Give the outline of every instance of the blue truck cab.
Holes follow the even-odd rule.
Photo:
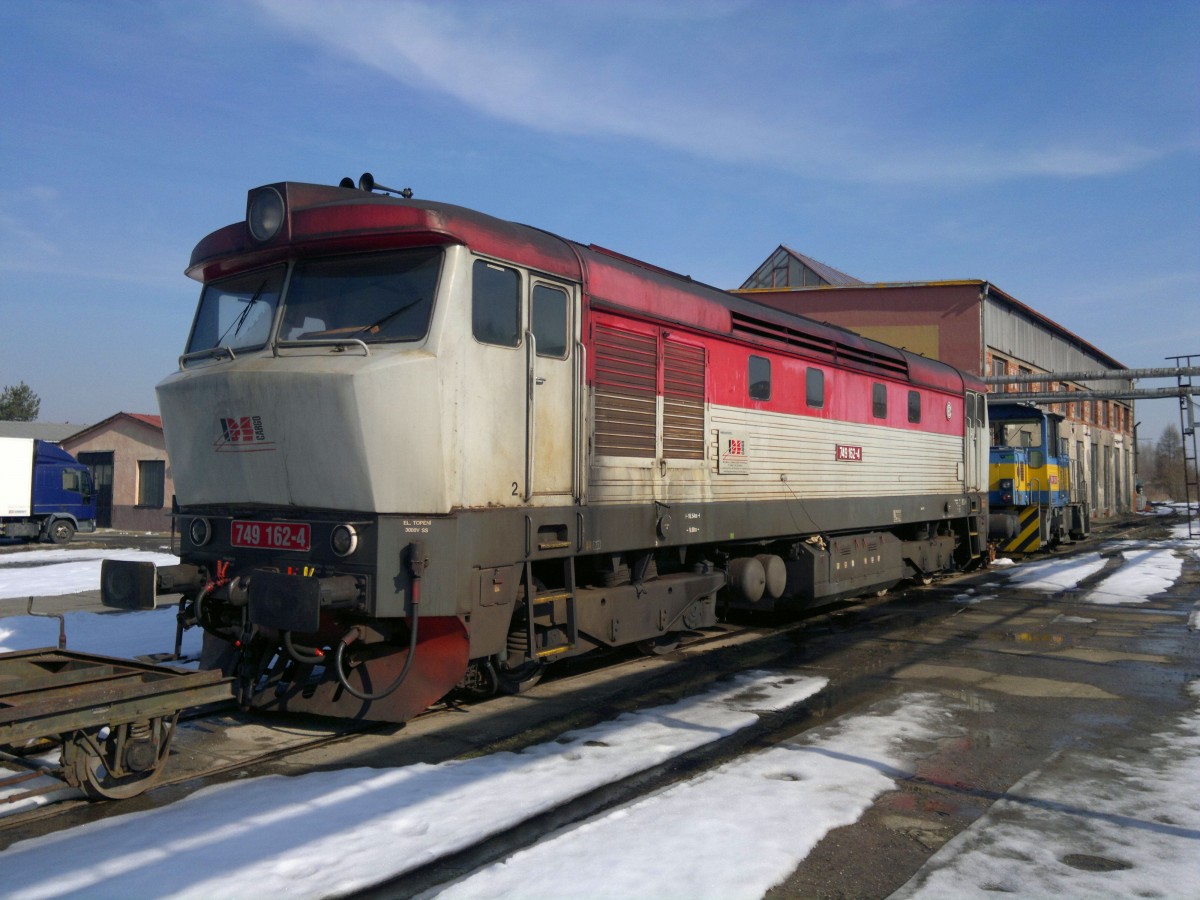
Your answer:
[[[0,536],[29,540],[39,539],[58,544],[68,543],[76,532],[94,532],[96,527],[96,498],[89,470],[70,454],[53,444],[30,438],[0,438]]]

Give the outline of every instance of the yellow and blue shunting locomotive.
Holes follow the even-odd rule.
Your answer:
[[[991,433],[989,501],[989,531],[998,553],[1029,553],[1067,541],[1082,539],[1090,530],[1090,509],[1086,497],[1086,485],[1078,461],[1070,456],[1070,439],[1059,435],[1063,416],[1030,405],[1013,404],[989,404],[988,411]]]

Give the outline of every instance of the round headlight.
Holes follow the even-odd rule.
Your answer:
[[[247,215],[247,222],[250,232],[254,239],[261,242],[273,238],[282,227],[284,215],[284,200],[275,188],[266,188],[259,191],[252,200]]]
[[[212,532],[211,523],[206,518],[194,518],[189,525],[189,536],[193,545],[197,547],[201,547],[207,544],[212,538]]]
[[[354,552],[357,547],[358,539],[357,533],[353,526],[345,524],[339,524],[331,531],[330,542],[331,548],[337,557],[345,557]]]

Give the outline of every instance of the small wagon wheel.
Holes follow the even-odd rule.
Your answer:
[[[91,730],[73,732],[64,742],[62,752],[62,768],[68,783],[81,788],[91,799],[126,799],[136,796],[159,782],[165,768],[177,714],[167,718],[161,717],[142,722],[128,723]]]

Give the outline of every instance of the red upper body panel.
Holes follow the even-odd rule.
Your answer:
[[[830,366],[959,395],[966,389],[984,392],[983,382],[950,366],[867,339],[845,330],[754,302],[596,247],[586,247],[550,233],[449,204],[403,199],[346,188],[286,182],[269,186],[285,198],[286,214],[278,235],[262,243],[252,239],[245,221],[224,227],[203,239],[194,250],[186,273],[202,281],[298,256],[359,252],[415,245],[462,244],[479,253],[583,284],[586,335],[588,309],[595,307],[703,335],[709,335]]]

